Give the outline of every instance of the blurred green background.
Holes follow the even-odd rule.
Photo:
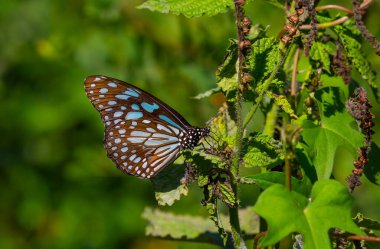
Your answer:
[[[157,206],[151,183],[121,173],[106,156],[102,143],[103,137],[103,126],[98,114],[87,99],[83,87],[83,79],[90,74],[102,74],[130,82],[152,93],[176,109],[192,124],[201,126],[216,113],[222,99],[217,96],[200,101],[189,98],[213,87],[215,83],[214,71],[223,58],[225,49],[229,43],[228,38],[236,37],[232,11],[222,15],[187,19],[181,16],[168,15],[135,9],[143,1],[133,0],[73,0],[61,1],[39,0],[9,0],[0,2],[0,211],[0,248],[193,248],[195,244],[162,241],[146,238],[144,234],[145,221],[140,217],[145,206]],[[255,23],[270,25],[269,34],[276,35],[284,22],[282,12],[261,0],[257,0],[246,11]],[[378,186],[367,181],[356,193],[358,209],[371,217],[380,219],[380,192]],[[184,198],[172,207],[162,209],[173,212],[205,215],[205,210],[200,206],[201,192],[193,186],[188,197]],[[375,4],[371,9],[366,21],[370,30],[379,38],[380,30],[378,23],[379,4]],[[348,159],[335,176],[343,182],[351,169],[352,157]],[[380,73],[380,61],[368,44],[363,43],[375,70]],[[243,191],[244,198],[249,200],[252,190]],[[380,131],[380,119],[377,117],[376,130]],[[380,117],[380,109],[376,103],[374,110]],[[375,140],[380,142],[380,132],[376,132]],[[348,1],[337,1],[348,7]],[[203,248],[216,248],[204,244]]]

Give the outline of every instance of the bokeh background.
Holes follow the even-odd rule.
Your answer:
[[[232,11],[219,16],[188,19],[181,16],[165,15],[135,8],[143,2],[139,0],[71,0],[61,1],[39,0],[9,0],[0,2],[0,243],[0,248],[156,248],[194,248],[195,244],[151,239],[144,236],[145,221],[140,217],[145,206],[157,207],[151,183],[121,173],[106,156],[102,143],[103,137],[103,124],[84,93],[83,80],[89,74],[103,74],[130,82],[152,93],[176,109],[192,124],[201,126],[216,113],[222,99],[218,96],[199,101],[189,98],[215,86],[214,70],[222,60],[230,38],[236,37]],[[261,0],[256,0],[246,11],[254,22],[270,26],[268,35],[276,35],[284,22],[282,12]],[[380,219],[380,188],[364,179],[364,185],[355,193],[358,209],[371,217]],[[207,215],[200,204],[201,192],[193,186],[188,197],[184,198],[173,206],[162,209],[170,212]],[[380,4],[375,3],[366,18],[369,29],[380,39],[380,27],[378,23]],[[352,157],[338,169],[335,177],[343,182],[351,169]],[[363,43],[375,70],[380,73],[380,61],[368,43]],[[380,119],[377,117],[375,141],[380,142]],[[380,117],[380,109],[371,95],[375,113]],[[348,7],[350,1],[333,1]],[[248,190],[242,194],[248,199],[253,190]],[[196,248],[216,248],[207,244]]]

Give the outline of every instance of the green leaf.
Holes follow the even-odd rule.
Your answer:
[[[253,43],[251,48],[251,52],[249,56],[249,61],[251,72],[251,74],[255,79],[256,84],[264,82],[264,81],[274,69],[277,63],[278,57],[278,51],[277,47],[278,43],[274,37],[268,38],[262,38],[257,40]]]
[[[212,119],[209,125],[209,126],[211,130],[210,134],[213,134],[213,138],[220,143],[224,143],[231,148],[233,148],[235,144],[237,127],[235,122],[231,117],[229,113],[227,105],[223,105],[219,110],[218,115]],[[215,146],[218,147],[218,145]]]
[[[211,89],[203,93],[201,93],[193,97],[195,99],[201,99],[206,98],[212,95],[221,91],[221,88],[220,87],[216,87],[216,88]]]
[[[146,235],[161,238],[168,238],[192,241],[200,241],[220,244],[223,245],[218,233],[218,230],[213,221],[199,216],[181,215],[177,215],[170,213],[163,212],[157,209],[146,208],[142,215],[149,223],[146,229]],[[252,207],[250,207],[239,210],[239,218],[242,231],[248,236],[259,232],[259,216],[252,211]],[[228,217],[225,215],[220,215],[221,220],[226,231],[231,231],[229,224]]]
[[[238,86],[237,78],[237,74],[236,74],[229,78],[223,78],[217,83],[218,87],[220,87],[225,94],[227,100],[231,102],[236,101],[236,90]]]
[[[218,188],[221,194],[221,200],[230,207],[238,206],[237,205],[237,201],[236,196],[233,191],[231,185],[228,183],[226,183],[218,182]]]
[[[364,173],[368,180],[373,183],[379,186],[380,186],[380,167],[377,165],[380,161],[380,150],[379,146],[375,143],[371,143],[371,150],[369,154],[369,159],[367,165],[365,165],[364,169]]]
[[[347,189],[338,182],[333,180],[323,180],[315,182],[309,199],[293,191],[289,192],[283,185],[274,185],[265,190],[259,198],[254,208],[255,211],[267,221],[268,225],[268,233],[261,242],[262,246],[273,245],[289,234],[297,232],[303,234],[304,249],[326,249],[331,248],[328,232],[330,228],[338,228],[342,230],[356,234],[363,234],[359,227],[356,226],[351,217],[352,199]]]
[[[291,117],[295,119],[297,119],[298,118],[291,106],[290,104],[284,95],[276,95],[271,92],[272,91],[267,91],[266,93],[268,96],[269,97],[274,100],[275,104],[278,106],[286,113]],[[276,82],[278,82],[277,80]]]
[[[343,45],[352,64],[358,71],[361,75],[363,79],[367,80],[368,83],[374,92],[377,97],[378,95],[378,87],[375,81],[375,75],[371,68],[371,67],[362,50],[360,32],[352,21],[347,21],[342,25],[338,25],[334,26],[334,29],[337,33],[341,42]]]
[[[152,181],[155,193],[155,197],[159,205],[166,205],[171,206],[175,201],[180,199],[181,195],[187,195],[188,191],[187,186],[183,184],[181,184],[181,180],[185,173],[183,168],[185,168],[183,164],[177,165],[179,164],[173,164],[162,171],[155,177],[150,181]]]
[[[283,152],[280,143],[276,140],[269,136],[261,133],[253,133],[244,141],[243,150],[244,155],[243,160],[243,165],[248,168],[253,167],[260,167],[271,168],[277,166],[283,162],[284,158]]]
[[[335,87],[327,87],[316,91],[315,96],[320,111],[321,119],[321,125],[315,125],[312,121],[308,120],[303,121],[302,126],[303,128],[301,144],[307,153],[313,164],[316,169],[318,179],[329,179],[333,169],[334,159],[337,149],[341,147],[346,149],[354,158],[356,157],[357,149],[364,145],[364,139],[362,135],[358,130],[353,128],[353,125],[357,127],[356,122],[347,112],[344,104],[345,98],[339,88]]]
[[[330,73],[331,56],[335,54],[336,49],[335,45],[331,42],[326,42],[314,41],[310,50],[310,58],[315,61],[319,62],[323,67],[323,69]]]
[[[380,230],[380,221],[375,220],[365,217],[364,216],[362,213],[358,213],[354,219],[354,222],[360,227],[361,227],[373,230]]]
[[[144,3],[137,8],[141,9],[145,8],[153,11],[157,11],[163,13],[170,13],[178,15],[181,14],[187,17],[198,17],[204,15],[209,16],[213,16],[217,14],[226,12],[226,11],[234,6],[234,2],[231,0],[201,0],[203,1],[195,0],[149,0]]]
[[[227,49],[227,52],[223,60],[222,64],[218,66],[216,73],[216,78],[218,83],[220,81],[224,78],[229,78],[234,77],[235,74],[236,76],[236,65],[238,56],[237,49],[237,45],[236,40],[232,39],[229,39],[230,43]]]
[[[281,172],[278,172],[274,171],[272,172],[268,172],[255,175],[251,176],[247,176],[242,178],[243,181],[252,181],[248,183],[252,183],[258,186],[263,189],[266,189],[276,184],[286,185],[285,184],[285,174]],[[291,178],[292,190],[301,194],[307,197],[310,193],[312,185],[309,179],[305,177],[301,180],[299,180],[294,177]]]
[[[216,73],[216,78],[218,87],[224,92],[226,96],[228,101],[234,101],[236,98],[236,90],[238,86],[236,66],[237,62],[237,45],[236,40],[230,39],[230,43],[228,49],[227,47],[227,52],[221,65],[218,66]]]

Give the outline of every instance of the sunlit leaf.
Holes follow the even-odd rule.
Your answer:
[[[163,212],[157,209],[146,208],[144,211],[143,216],[149,223],[146,229],[146,233],[147,235],[159,238],[168,238],[186,240],[190,240],[208,242],[217,242],[222,246],[222,242],[219,237],[217,228],[214,223],[214,222],[207,218],[198,216],[182,215],[178,215],[171,213]],[[239,210],[239,218],[241,227],[244,233],[248,236],[257,233],[259,230],[259,217],[252,210],[252,206],[244,209]],[[228,216],[224,215],[220,215],[220,219],[226,231],[231,231],[229,223]]]
[[[285,184],[285,174],[281,172],[277,172],[273,171],[274,172],[269,172],[265,173],[257,174],[256,175],[243,177],[243,180],[256,185],[263,189],[266,189],[276,184],[286,185]],[[299,180],[292,176],[291,181],[292,190],[301,194],[305,196],[308,196],[311,190],[312,185],[311,184],[310,180],[305,177],[301,180]]]
[[[178,15],[181,14],[187,17],[198,17],[203,15],[212,16],[217,14],[226,12],[226,11],[234,6],[233,0],[205,0],[201,1],[195,0],[149,0],[144,3],[137,8],[144,8],[148,9],[152,11],[156,11],[164,13],[170,13]]]
[[[271,168],[278,165],[283,161],[284,157],[281,147],[280,143],[276,140],[271,137],[261,133],[254,133],[249,136],[244,142],[244,146],[243,151],[244,151],[243,162],[244,167],[262,167]]]
[[[254,208],[255,211],[267,221],[268,225],[268,230],[267,234],[261,242],[262,246],[266,246],[275,244],[290,233],[301,233],[303,236],[303,245],[305,249],[318,249],[322,248],[326,249],[331,248],[328,232],[330,228],[338,228],[342,230],[356,234],[364,234],[353,221],[351,216],[352,202],[352,198],[347,189],[338,182],[333,180],[321,180],[314,184],[310,197],[308,198],[295,192],[289,192],[283,185],[274,185],[265,190],[259,198]]]
[[[327,87],[317,91],[315,95],[321,115],[321,125],[315,125],[312,121],[306,120],[302,123],[303,130],[301,143],[307,153],[312,161],[317,173],[318,179],[329,179],[332,172],[335,155],[338,148],[343,147],[355,158],[359,147],[364,145],[364,139],[361,133],[355,128],[356,122],[346,110],[344,105],[345,99],[339,88],[333,87]]]

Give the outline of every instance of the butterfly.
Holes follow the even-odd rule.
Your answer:
[[[177,112],[165,103],[148,93],[137,87],[117,79],[99,75],[94,75],[86,77],[84,85],[86,93],[92,104],[99,112],[105,127],[104,138],[104,145],[107,151],[107,155],[116,165],[122,171],[140,178],[151,178],[175,160],[179,152],[185,149],[193,149],[199,142],[201,138],[208,136],[210,131],[208,127],[202,128],[192,126]]]

